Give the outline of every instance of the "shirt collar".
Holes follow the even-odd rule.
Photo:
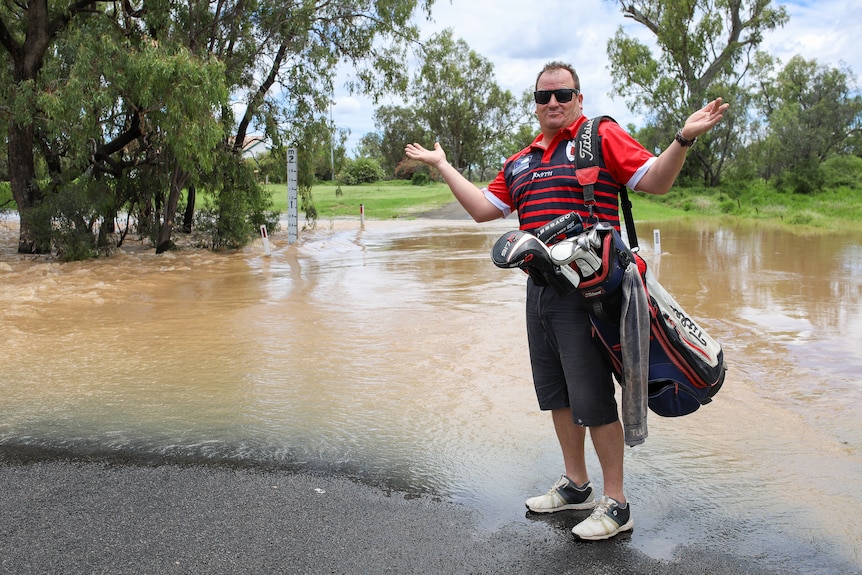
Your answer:
[[[580,127],[588,118],[582,113],[574,122],[560,130],[548,147],[549,149],[553,147],[555,143],[561,140],[574,140]],[[531,148],[536,148],[543,149],[539,144],[543,136],[540,132],[530,145]]]

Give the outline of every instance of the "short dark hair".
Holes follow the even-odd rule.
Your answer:
[[[538,81],[544,73],[557,70],[564,70],[570,73],[574,82],[574,88],[580,91],[580,85],[579,78],[574,68],[569,64],[559,61],[553,61],[546,64],[536,77],[536,89],[538,86]]]

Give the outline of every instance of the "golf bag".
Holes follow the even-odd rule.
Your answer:
[[[551,286],[562,295],[577,292],[589,314],[595,338],[607,357],[618,380],[624,381],[624,368],[621,338],[622,279],[630,264],[636,265],[644,287],[650,316],[649,369],[647,388],[649,409],[661,416],[670,417],[690,414],[711,400],[723,384],[726,370],[722,348],[674,299],[657,280],[645,262],[637,253],[637,241],[627,190],[621,185],[620,196],[631,248],[625,244],[616,229],[606,222],[585,223],[575,211],[564,215],[537,230],[535,235],[521,230],[508,232],[499,238],[492,249],[492,259],[498,267],[523,269],[537,284]],[[590,176],[578,174],[588,208],[593,200],[591,176],[598,172],[587,165]],[[599,118],[586,122],[582,130],[590,130],[596,142]],[[579,133],[578,143],[585,139]]]

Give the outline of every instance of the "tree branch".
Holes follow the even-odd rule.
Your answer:
[[[659,29],[656,23],[651,20],[642,12],[636,8],[634,4],[625,5],[625,4],[621,2],[621,7],[623,11],[624,17],[632,19],[645,26],[657,36],[659,35]]]
[[[286,54],[288,41],[285,39],[279,47],[279,49],[274,59],[267,78],[263,81],[254,95],[249,101],[242,119],[239,124],[233,148],[236,153],[241,150],[252,118],[257,111],[266,94],[274,84]]]

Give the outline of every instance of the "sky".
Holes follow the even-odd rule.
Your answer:
[[[432,22],[417,16],[423,42],[442,29],[451,28],[455,38],[462,38],[470,48],[492,62],[497,84],[517,96],[534,85],[536,75],[546,62],[560,60],[571,63],[579,73],[586,115],[609,114],[621,124],[643,125],[642,118],[631,114],[621,97],[610,95],[612,87],[606,50],[607,42],[621,25],[629,35],[650,43],[650,36],[641,25],[623,17],[616,2],[605,0],[544,0],[538,3],[509,0],[437,0],[432,9]],[[857,89],[862,82],[862,3],[857,0],[802,0],[785,2],[778,0],[773,4],[785,6],[790,17],[786,26],[766,35],[760,47],[786,62],[795,55],[832,67],[849,66],[856,78]],[[353,156],[360,137],[375,130],[373,114],[377,106],[366,98],[349,94],[342,87],[350,72],[346,71],[336,79],[335,103],[332,109],[332,118],[338,128],[351,130],[346,146],[348,155]],[[384,99],[381,104],[402,105],[402,100]]]

